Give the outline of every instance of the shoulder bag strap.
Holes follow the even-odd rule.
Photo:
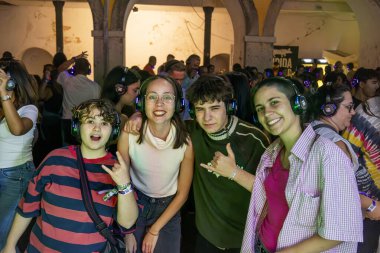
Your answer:
[[[77,164],[80,174],[80,183],[82,196],[85,207],[90,217],[95,224],[97,229],[101,235],[107,239],[111,244],[116,245],[117,245],[117,242],[110,231],[107,226],[95,210],[93,201],[90,189],[86,172],[83,165],[83,160],[80,148],[80,146],[76,147],[77,160]]]
[[[323,123],[321,124],[320,124],[313,126],[313,129],[314,131],[320,128],[324,128],[322,127],[328,128],[333,131],[336,132],[337,132],[337,130],[331,126],[327,124]]]

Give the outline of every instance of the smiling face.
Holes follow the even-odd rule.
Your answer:
[[[203,130],[208,133],[215,133],[223,129],[227,125],[228,121],[228,116],[227,116],[225,103],[222,101],[216,101],[212,102],[207,102],[203,103],[199,102],[194,105],[196,120]]]
[[[162,124],[170,124],[170,123],[175,111],[175,94],[174,89],[171,83],[164,79],[159,78],[152,81],[147,88],[145,99],[145,113],[148,119],[151,123]]]
[[[100,109],[94,108],[89,115],[85,118],[81,120],[80,126],[81,148],[83,155],[89,158],[96,158],[103,157],[106,153],[105,147],[109,139],[112,129],[112,125],[108,122],[104,121],[103,116],[100,116]]]
[[[298,133],[300,128],[300,117],[295,114],[292,110],[290,102],[286,95],[278,90],[275,86],[264,86],[257,91],[254,97],[255,106],[258,116],[259,121],[268,132],[273,135],[278,136],[282,139],[293,135]]]

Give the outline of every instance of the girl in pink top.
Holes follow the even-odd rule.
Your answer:
[[[359,196],[353,168],[351,161],[339,147],[329,140],[316,134],[310,124],[305,130],[301,118],[307,106],[306,99],[299,92],[295,84],[286,79],[277,77],[267,79],[258,84],[253,95],[255,108],[260,122],[268,133],[280,137],[270,145],[262,156],[255,176],[241,251],[242,253],[271,252],[285,253],[296,252],[308,253],[315,252],[335,252],[356,253],[357,243],[362,240],[362,221]],[[233,153],[229,151],[228,156],[221,155],[215,156],[212,164],[216,167],[230,167],[236,166]]]

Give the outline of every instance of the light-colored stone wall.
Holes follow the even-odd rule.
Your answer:
[[[128,66],[133,65],[137,65],[142,69],[147,62],[150,55],[156,55],[158,65],[166,61],[166,56],[170,53],[175,55],[176,59],[185,60],[190,55],[194,53],[203,57],[204,16],[203,8],[160,6],[137,5],[139,11],[130,13],[128,20],[126,31],[126,57],[125,61]],[[225,9],[215,8],[212,14],[211,43],[211,57],[218,54],[231,54],[231,48],[233,44],[233,30],[231,20]]]
[[[136,65],[143,67],[146,63],[150,55],[156,55],[159,64],[164,62],[168,53],[174,54],[176,58],[185,60],[188,55],[196,53],[202,56],[203,44],[204,15],[202,8],[162,6],[136,5],[140,11],[129,13],[128,22],[125,32],[126,36],[125,44],[126,48],[124,63],[128,66]],[[353,16],[350,21],[345,17],[315,14],[280,13],[275,29],[276,45],[282,45],[299,46],[300,57],[307,58],[320,58],[324,49],[340,50],[350,53],[366,55],[361,58],[363,64],[368,67],[374,67],[379,65],[379,57],[374,55],[380,50],[376,41],[380,41],[379,34],[374,32],[373,27],[360,26],[361,33],[358,25]],[[48,2],[43,6],[0,6],[0,33],[3,37],[0,41],[0,53],[6,50],[11,51],[17,58],[21,59],[25,51],[30,48],[42,48],[53,56],[55,52],[55,14],[53,4]],[[64,34],[64,52],[69,58],[83,51],[89,51],[89,60],[93,63],[94,38],[90,35],[93,28],[92,16],[88,4],[66,3],[63,12]],[[245,34],[241,31],[233,32],[238,28],[232,26],[230,15],[225,9],[216,8],[213,13],[212,24],[211,57],[218,54],[235,54],[239,59],[244,57],[243,52],[244,36],[238,40],[239,46],[235,47],[236,34]],[[250,45],[246,56],[254,55],[256,57],[260,56],[255,50],[255,46]],[[376,10],[368,12],[367,22],[372,19],[376,20]],[[42,69],[42,65],[47,62],[32,61],[37,69]],[[120,48],[116,48],[111,55],[120,54]],[[360,17],[365,16],[365,11],[359,12]],[[108,64],[115,64],[111,60]],[[267,58],[265,54],[260,57]],[[361,46],[359,40],[363,41]],[[379,23],[374,22],[373,26]]]
[[[22,59],[25,52],[30,48],[40,48],[48,52],[52,56],[56,53],[55,16],[55,11],[52,2],[41,7],[37,6],[0,6],[0,34],[2,34],[0,41],[0,54],[4,51],[11,51],[14,56],[18,59]],[[77,55],[83,51],[89,51],[89,61],[93,63],[93,40],[91,36],[92,24],[92,19],[91,12],[87,4],[66,4],[63,11],[64,35],[64,53],[69,57]],[[33,74],[41,74],[43,65],[50,62],[42,62],[37,59],[33,63],[34,66],[27,66],[29,70],[40,69],[40,72],[29,71]]]
[[[280,13],[280,14],[276,23],[275,31],[276,41],[275,45],[288,46],[299,46],[299,58],[322,58],[322,50],[340,50],[352,54],[359,55],[359,48],[360,38],[359,29],[357,21],[353,18],[353,14],[321,14],[313,12],[315,13]]]

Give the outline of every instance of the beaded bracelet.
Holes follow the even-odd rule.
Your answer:
[[[228,179],[233,181],[236,175],[238,170],[236,169],[238,168],[235,168],[231,175]]]

